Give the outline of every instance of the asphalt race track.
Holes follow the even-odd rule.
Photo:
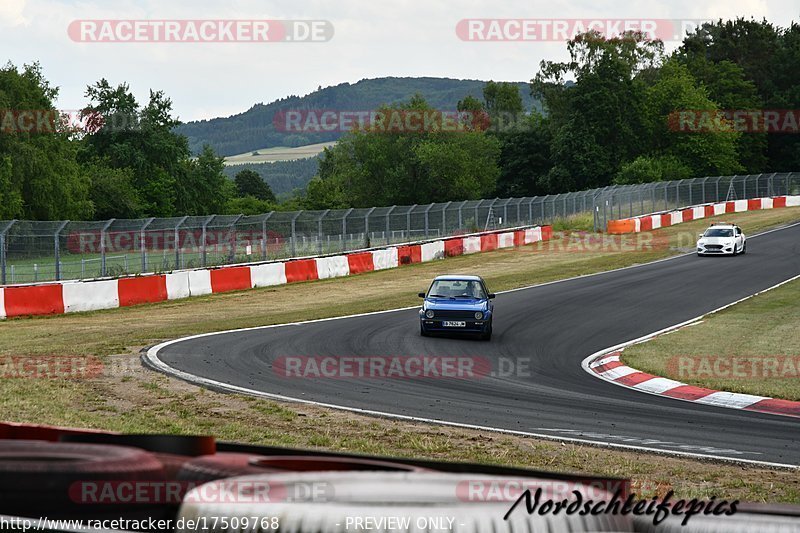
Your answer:
[[[581,361],[594,352],[690,319],[800,274],[800,224],[749,239],[748,253],[744,256],[699,258],[689,255],[637,267],[499,294],[495,302],[494,336],[490,342],[455,338],[422,338],[419,333],[417,309],[411,309],[330,320],[225,333],[182,340],[160,348],[157,359],[175,370],[255,391],[341,406],[406,416],[612,444],[753,461],[800,465],[800,419],[696,404],[628,390],[593,377],[581,368]],[[475,379],[373,379],[287,378],[274,371],[271,364],[280,356],[465,355],[512,361],[528,359],[531,372],[518,376],[485,376]],[[408,287],[413,294],[426,288],[430,280],[419,280],[419,287]]]

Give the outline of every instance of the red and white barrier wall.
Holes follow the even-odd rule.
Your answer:
[[[672,211],[617,220],[609,220],[607,224],[607,232],[611,234],[619,234],[649,231],[699,219],[732,213],[736,213],[756,210],[800,206],[800,196],[795,195],[730,201],[689,207]]]
[[[277,262],[228,266],[208,269],[183,270],[165,274],[155,274],[106,280],[68,281],[46,284],[0,287],[0,319],[19,316],[48,315],[109,309],[182,298],[297,282],[339,277],[392,268],[408,264],[437,260],[447,257],[526,245],[552,238],[551,226],[543,226],[457,237],[427,242],[412,243],[380,249],[360,251],[342,255],[306,258]]]

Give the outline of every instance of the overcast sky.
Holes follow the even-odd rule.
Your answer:
[[[534,76],[542,59],[561,60],[567,56],[563,42],[465,42],[456,35],[456,25],[460,19],[693,19],[748,17],[765,18],[781,27],[800,19],[797,0],[650,0],[632,8],[628,1],[550,0],[546,2],[525,0],[359,0],[131,0],[113,1],[91,0],[0,0],[0,40],[3,59],[18,64],[39,60],[50,83],[60,87],[59,108],[76,110],[84,105],[85,86],[105,76],[113,85],[126,80],[141,103],[146,100],[149,88],[164,90],[173,101],[176,114],[184,121],[230,115],[244,111],[257,102],[267,103],[290,94],[305,95],[318,87],[382,76],[425,76],[522,81]],[[97,43],[73,41],[66,30],[74,20],[140,20],[211,19],[328,20],[336,33],[329,42],[295,43]]]

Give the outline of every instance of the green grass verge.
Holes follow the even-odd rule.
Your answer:
[[[800,401],[800,280],[796,280],[754,297],[720,312],[708,316],[700,323],[625,349],[622,358],[626,364],[641,371],[712,389],[766,396]]]

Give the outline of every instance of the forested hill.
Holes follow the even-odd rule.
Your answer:
[[[204,144],[210,144],[219,155],[226,156],[277,146],[299,146],[339,139],[341,132],[303,134],[301,135],[276,131],[273,122],[275,113],[282,110],[309,109],[325,109],[351,111],[361,111],[372,110],[384,104],[394,104],[409,100],[416,93],[421,94],[432,108],[444,110],[455,110],[458,101],[469,95],[481,100],[485,81],[427,77],[412,78],[385,77],[362,80],[353,84],[347,83],[320,89],[303,97],[291,96],[267,104],[259,103],[243,113],[227,117],[186,123],[177,128],[177,132],[187,136],[192,153],[198,153]],[[519,82],[520,92],[525,108],[529,110],[534,103],[538,109],[540,105],[532,100],[528,82]]]

